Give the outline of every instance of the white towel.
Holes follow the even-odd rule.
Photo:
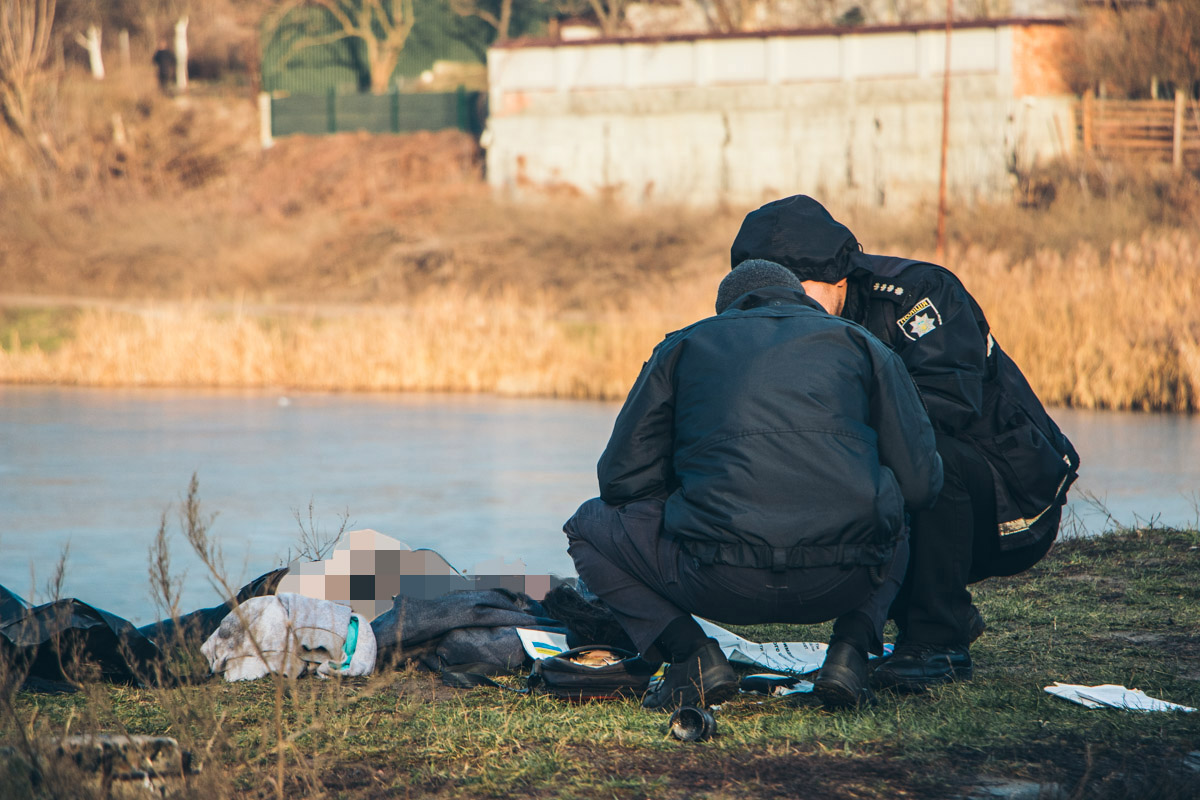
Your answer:
[[[350,675],[366,675],[373,671],[377,645],[368,622],[359,616],[357,646],[347,669],[342,669],[345,642],[350,620],[353,614],[350,608],[333,602],[285,593],[280,595],[252,598],[230,612],[216,631],[200,648],[214,673],[223,675],[227,681],[255,679],[277,671],[288,677],[298,677],[311,671],[322,677],[335,674]]]

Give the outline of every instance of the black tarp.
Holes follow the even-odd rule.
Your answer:
[[[228,602],[174,619],[169,618],[137,629],[129,621],[77,599],[63,599],[34,607],[6,588],[0,585],[0,654],[10,668],[9,676],[22,678],[26,689],[45,691],[64,691],[83,681],[96,679],[142,686],[174,683],[175,679],[166,666],[162,648],[178,643],[183,644],[201,641],[212,633],[233,607]],[[287,569],[276,569],[255,579],[238,592],[235,602],[240,603],[252,597],[273,593]]]
[[[289,571],[286,567],[263,574],[241,588],[237,594],[234,603],[226,602],[216,606],[191,612],[177,618],[169,618],[137,628],[138,632],[164,647],[179,641],[203,641],[216,631],[222,621],[234,607],[251,598],[275,594],[278,584]]]
[[[2,607],[6,613],[0,619],[0,648],[13,676],[30,680],[30,688],[61,688],[94,678],[137,685],[155,685],[172,679],[164,670],[161,651],[153,642],[140,633],[128,621],[76,599],[63,599],[31,608],[22,608],[17,604],[5,603]]]

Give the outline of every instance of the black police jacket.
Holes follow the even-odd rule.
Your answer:
[[[1050,513],[1065,502],[1066,491],[1078,475],[1079,455],[1048,414],[1021,372],[995,340],[982,310],[956,277],[942,266],[912,260],[859,253],[854,256],[855,268],[843,315],[860,323],[899,355],[922,394],[934,429],[972,444],[992,468],[997,500],[997,522],[1001,551],[1027,546],[1056,535],[1059,515]]]
[[[828,314],[801,290],[772,287],[744,294],[723,313],[668,335],[645,364],[620,413],[597,469],[603,501],[617,506],[652,497],[665,498],[664,534],[679,539],[685,551],[702,562],[766,568],[877,565],[889,558],[903,526],[905,505],[918,509],[932,504],[942,486],[942,464],[921,400],[900,359],[858,325]]]

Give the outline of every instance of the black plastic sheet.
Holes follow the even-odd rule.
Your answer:
[[[161,651],[128,621],[76,599],[63,599],[31,608],[21,608],[15,603],[3,603],[4,616],[0,618],[0,648],[12,674],[27,680],[31,688],[61,688],[96,678],[113,682],[137,685],[155,685],[172,679],[164,670]]]
[[[242,587],[237,594],[234,603],[226,602],[216,606],[191,612],[176,619],[169,618],[137,628],[138,632],[164,647],[174,643],[203,641],[216,631],[222,621],[236,606],[254,597],[273,595],[280,581],[289,572],[285,566],[264,574]]]
[[[24,599],[0,585],[0,655],[9,666],[9,677],[21,678],[27,691],[68,691],[81,682],[95,679],[141,686],[171,684],[177,680],[167,668],[162,648],[176,644],[187,646],[208,637],[235,605],[227,602],[214,607],[195,611],[176,619],[169,618],[138,628],[120,617],[76,599],[64,599],[31,608]],[[271,594],[287,571],[284,567],[258,577],[238,591],[235,604],[257,596]]]

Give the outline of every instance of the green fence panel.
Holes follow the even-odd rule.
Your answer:
[[[273,99],[271,105],[271,124],[272,134],[276,136],[300,133],[314,135],[329,133],[328,99],[323,96],[295,96],[291,97]]]
[[[325,96],[302,95],[273,98],[271,104],[272,136],[281,136],[298,133],[314,135],[347,131],[365,131],[375,133],[395,133],[456,128],[478,135],[483,127],[481,108],[482,93],[460,90],[452,93],[386,94],[340,94],[330,93]]]
[[[397,122],[397,132],[403,132],[422,130],[437,130],[458,127],[453,94],[438,94],[411,95],[401,99]]]
[[[392,95],[353,94],[338,96],[336,106],[337,119],[336,128],[340,131],[365,131],[375,133],[386,133],[392,131],[392,107],[394,100]]]

